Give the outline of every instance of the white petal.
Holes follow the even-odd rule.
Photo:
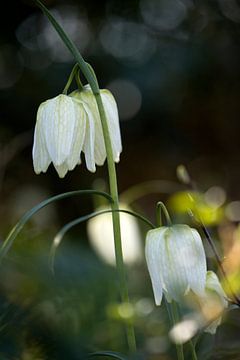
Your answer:
[[[67,162],[69,170],[73,170],[76,165],[81,163],[80,155],[83,148],[84,140],[85,140],[86,122],[86,114],[82,104],[80,102],[74,101],[75,113],[76,119],[76,123],[72,144],[72,148],[69,156],[67,160]]]
[[[42,130],[42,114],[43,108],[41,104],[40,106],[37,115],[37,121],[35,126],[34,135],[34,141],[32,154],[33,158],[33,162],[34,170],[38,175],[41,172],[46,172],[46,171],[48,167],[51,162],[51,160],[47,151],[45,139]]]
[[[89,171],[94,172],[96,171],[95,163],[94,158],[94,138],[95,134],[94,121],[92,114],[88,106],[86,106],[88,105],[83,103],[83,106],[86,113],[86,125],[85,138],[83,148],[85,155],[86,164]]]
[[[120,130],[118,111],[116,103],[114,98],[112,94],[107,90],[101,90],[101,96],[103,103],[107,119],[110,136],[111,140],[113,153],[114,161],[118,162],[120,158],[120,154],[122,151],[122,146]]]
[[[186,225],[175,225],[171,227],[173,234],[171,238],[171,253],[174,260],[174,265],[171,266],[174,270],[172,273],[173,277],[172,282],[175,286],[175,300],[180,300],[180,297],[186,295],[190,288],[198,295],[204,295],[204,290],[206,278],[206,259],[200,235],[193,229]]]
[[[163,288],[161,278],[161,272],[160,259],[162,255],[159,250],[159,247],[162,240],[162,236],[161,235],[165,228],[158,229],[150,230],[147,234],[146,240],[145,251],[146,260],[152,284],[154,295],[156,305],[160,305],[162,300]]]
[[[89,92],[83,92],[83,100],[88,104],[93,116],[95,130],[94,147],[94,151],[95,163],[100,166],[104,164],[106,157],[106,152],[104,139],[101,121],[96,101],[94,96],[91,90],[87,91]]]
[[[53,162],[57,166],[62,165],[68,157],[70,155],[73,142],[74,133],[76,124],[75,111],[73,101],[74,100],[65,95],[60,95],[52,99],[51,99],[42,104],[43,108],[42,128],[43,128],[44,134],[49,155]]]
[[[69,168],[68,164],[66,162],[60,165],[54,165],[55,168],[60,178],[66,177],[65,176],[67,172],[68,172]]]
[[[216,274],[212,271],[207,271],[206,284],[206,291],[210,291],[214,292],[218,295],[219,299],[220,300],[223,307],[226,308],[228,305],[227,296],[222,287]]]
[[[205,293],[206,275],[207,268],[206,261],[206,257],[201,238],[199,234],[196,230],[191,228],[192,237],[191,238],[190,233],[188,239],[186,233],[186,238],[191,248],[191,253],[189,254],[188,271],[188,278],[190,287],[197,295],[201,296]]]
[[[187,275],[185,265],[184,259],[182,259],[181,253],[179,245],[179,241],[177,241],[179,234],[179,230],[176,234],[175,225],[165,229],[161,243],[160,250],[161,254],[160,263],[165,288],[169,298],[179,302],[186,292],[188,287]]]
[[[84,91],[79,92],[78,90],[74,92],[70,95],[86,104],[91,112],[93,121],[94,121],[95,134],[94,141],[94,155],[95,163],[98,165],[103,165],[105,161],[106,157],[106,153],[104,140],[101,121],[100,118],[96,101],[94,96],[89,86],[85,86],[85,87]]]

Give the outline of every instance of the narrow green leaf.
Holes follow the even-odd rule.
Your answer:
[[[110,357],[120,360],[126,360],[128,359],[124,357],[124,356],[119,353],[110,351],[101,351],[93,353],[92,353],[88,355],[88,358],[96,356],[105,357]]]
[[[109,200],[109,203],[113,201],[111,196],[107,193],[95,190],[78,190],[76,191],[68,192],[57,195],[47,199],[42,202],[38,204],[27,212],[24,215],[19,221],[12,229],[5,240],[0,249],[0,263],[5,255],[6,255],[13,243],[15,239],[26,223],[33,215],[46,206],[56,201],[66,198],[74,196],[83,195],[99,195],[104,197]]]
[[[54,238],[50,253],[50,266],[53,272],[56,251],[62,240],[67,231],[71,229],[73,227],[79,224],[92,218],[106,213],[119,212],[126,213],[133,216],[142,221],[152,228],[155,228],[154,224],[153,224],[147,219],[143,216],[135,212],[128,210],[123,209],[119,209],[115,210],[109,209],[110,210],[105,210],[97,211],[87,215],[78,218],[64,225]]]

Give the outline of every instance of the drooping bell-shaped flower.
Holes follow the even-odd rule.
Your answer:
[[[200,299],[200,303],[201,309],[202,314],[205,319],[205,322],[209,323],[209,324],[204,331],[213,334],[216,332],[216,328],[220,325],[222,318],[222,313],[228,306],[227,296],[224,291],[222,287],[216,274],[212,271],[208,271],[206,277],[205,296]]]
[[[52,161],[55,168],[58,173],[59,177],[63,178],[68,170],[73,170],[75,166],[81,163],[80,156],[83,146],[86,141],[86,135],[88,135],[88,143],[90,143],[91,137],[94,139],[94,131],[90,134],[86,134],[86,114],[84,108],[73,98],[62,94],[54,98],[43,102],[38,109],[37,118],[34,135],[33,156],[33,162],[35,173],[45,172]]]
[[[191,290],[199,296],[203,296],[205,291],[206,275],[206,258],[200,235],[196,230],[186,225],[180,225],[164,226],[151,230],[147,233],[145,251],[147,264],[152,284],[156,305],[161,305],[163,293],[169,303],[173,300],[178,302],[182,300],[184,296]]]
[[[45,172],[50,164],[52,162],[60,178],[64,177],[69,170],[73,170],[76,165],[81,163],[80,155],[82,150],[85,155],[86,165],[89,171],[96,172],[96,165],[103,165],[106,158],[106,152],[101,121],[95,98],[88,84],[82,91],[76,90],[69,96],[62,94],[41,104],[38,110],[37,119],[34,136],[33,155],[33,162],[35,173]],[[106,116],[113,153],[114,161],[118,162],[122,150],[121,139],[117,106],[113,96],[108,90],[101,90],[100,92]]]
[[[69,95],[80,102],[84,108],[89,121],[87,124],[86,132],[91,131],[91,127],[94,127],[95,130],[94,135],[94,152],[93,157],[89,149],[89,145],[88,141],[85,141],[83,149],[85,155],[87,166],[90,171],[95,171],[95,165],[101,165],[105,162],[106,156],[106,152],[102,128],[101,121],[96,101],[92,91],[89,85],[85,85],[82,91],[76,90]],[[103,88],[100,92],[104,108],[111,141],[114,161],[118,163],[122,149],[121,136],[120,132],[119,119],[117,107],[115,100],[111,92]]]

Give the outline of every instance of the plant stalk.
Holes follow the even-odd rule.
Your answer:
[[[120,293],[122,302],[129,303],[129,300],[126,276],[123,258],[121,236],[119,211],[119,206],[118,191],[116,171],[113,156],[112,147],[106,116],[103,105],[97,80],[95,73],[89,64],[85,61],[75,45],[55,19],[45,6],[44,6],[40,0],[35,0],[35,1],[49,20],[78,64],[80,69],[89,83],[96,100],[101,120],[107,156],[107,161],[109,177],[109,182],[110,192],[113,202],[111,205],[113,211],[112,214],[115,250],[116,262],[119,279]],[[136,352],[136,343],[133,323],[127,323],[126,326],[128,346],[131,352]]]
[[[169,304],[169,308],[171,313],[171,317],[173,321],[173,325],[176,325],[179,321],[179,314],[178,310],[177,305],[173,300],[171,304]],[[177,359],[180,360],[184,360],[183,344],[176,344]]]
[[[94,93],[95,96],[102,124],[103,131],[107,156],[107,163],[108,167],[109,179],[110,192],[113,202],[111,205],[113,211],[112,213],[113,227],[115,248],[116,262],[119,277],[119,281],[121,297],[122,302],[129,303],[129,299],[127,283],[122,250],[121,235],[119,209],[119,204],[118,191],[116,171],[113,155],[111,141],[108,128],[106,117],[100,93]],[[130,352],[136,352],[136,343],[134,330],[132,322],[126,324],[127,338]]]

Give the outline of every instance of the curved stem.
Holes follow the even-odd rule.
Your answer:
[[[120,220],[118,211],[119,209],[119,205],[118,190],[116,172],[112,149],[111,141],[106,117],[100,93],[95,93],[95,98],[97,103],[100,116],[102,123],[105,144],[107,155],[107,162],[108,166],[109,178],[110,193],[113,199],[113,202],[111,206],[113,211],[112,214],[113,226],[114,238],[116,261],[116,263],[119,276],[120,293],[122,302],[129,303],[129,298],[125,271],[123,258],[121,237]],[[130,351],[132,352],[136,352],[136,344],[134,328],[132,323],[128,323],[126,326],[128,343]]]
[[[79,67],[79,65],[77,64],[75,64],[71,72],[66,85],[65,86],[63,91],[62,94],[67,95],[68,90],[77,72],[77,70]]]
[[[83,73],[87,80],[88,80],[89,84],[92,83],[93,87],[93,92],[99,92],[99,90],[98,86],[95,82],[95,79],[91,72],[87,63],[86,63],[81,55],[78,50],[76,46],[72,41],[67,35],[58,23],[53,16],[48,10],[42,3],[40,0],[34,0],[39,7],[47,17],[55,29],[58,33],[60,37],[63,41],[66,46],[72,54],[75,59],[79,65]]]
[[[104,109],[96,76],[93,70],[89,64],[85,62],[74,43],[70,39],[46,7],[42,4],[40,0],[34,0],[48,18],[71,53],[78,64],[81,70],[88,82],[96,99],[102,126],[107,157],[110,191],[113,201],[112,205],[112,210],[119,210],[118,190],[115,166],[112,149],[111,141],[109,133],[107,121]],[[121,299],[124,302],[128,303],[129,301],[128,291],[122,251],[121,236],[119,213],[114,211],[112,214],[115,250],[117,269],[119,277],[119,283]],[[126,328],[127,332],[127,338],[130,351],[135,353],[136,349],[136,344],[133,324],[128,323]]]
[[[164,214],[167,222],[167,225],[170,226],[172,225],[172,222],[166,207],[163,202],[158,202],[156,208],[157,225],[160,227],[162,226],[162,210]]]
[[[50,266],[53,272],[54,262],[57,247],[59,246],[63,238],[67,231],[68,231],[75,226],[83,222],[100,215],[108,213],[112,213],[115,211],[128,214],[133,216],[142,221],[152,228],[155,228],[154,224],[153,224],[147,219],[143,216],[135,212],[128,210],[122,209],[118,209],[120,210],[105,210],[97,211],[87,215],[78,218],[64,225],[54,238],[52,246],[50,252]]]
[[[192,359],[194,360],[198,360],[198,358],[196,352],[195,347],[192,341],[189,341],[190,348],[192,356]]]
[[[105,351],[98,351],[100,352],[96,352],[94,353],[88,354],[88,357],[86,358],[95,357],[110,357],[120,360],[128,360],[125,358],[120,354],[115,352]]]
[[[85,195],[89,194],[94,195],[92,194],[103,196],[111,202],[113,201],[112,197],[108,194],[107,193],[95,190],[78,190],[57,195],[47,199],[38,204],[27,212],[24,215],[19,221],[12,229],[3,243],[0,249],[0,263],[11,247],[15,239],[24,226],[31,217],[41,209],[55,201],[56,201],[69,197],[80,195]]]
[[[80,70],[78,70],[75,74],[75,78],[79,91],[82,91],[83,89],[83,85],[80,78]]]

